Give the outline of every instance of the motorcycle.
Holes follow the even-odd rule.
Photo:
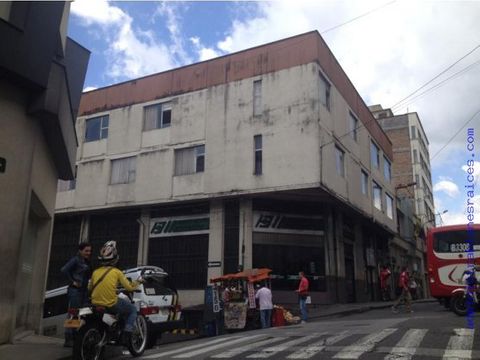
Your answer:
[[[69,317],[66,321],[64,326],[77,329],[77,333],[75,337],[73,349],[73,360],[101,360],[104,354],[106,345],[113,345],[122,346],[122,335],[124,324],[124,320],[115,314],[110,313],[105,307],[92,305],[90,306],[77,309],[69,309]],[[132,334],[128,342],[127,347],[131,355],[135,357],[141,356],[145,350],[147,341],[147,322],[144,316],[140,314],[140,304],[134,301],[132,293],[121,290],[118,296],[122,298],[127,299],[133,303],[137,309],[137,317]]]
[[[477,310],[479,310],[479,303],[478,299],[480,295],[480,289],[475,275],[475,271],[479,271],[479,267],[475,267],[473,273],[469,276],[465,275],[459,282],[464,284],[464,287],[455,289],[452,293],[450,304],[451,310],[456,314],[460,316],[464,316]]]

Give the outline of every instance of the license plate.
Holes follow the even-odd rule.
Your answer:
[[[67,319],[66,321],[65,319],[64,326],[66,328],[79,328],[81,325],[81,320],[77,319]]]

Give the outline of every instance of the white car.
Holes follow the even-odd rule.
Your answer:
[[[148,326],[148,333],[147,346],[150,347],[154,345],[162,332],[182,328],[184,323],[182,318],[182,314],[177,291],[166,272],[161,268],[154,266],[141,266],[136,268],[128,269],[124,271],[126,277],[132,281],[138,279],[141,275],[146,281],[138,287],[141,292],[135,292],[133,296],[135,301],[140,304],[140,313],[146,318]],[[63,324],[67,314],[68,304],[67,293],[68,287],[64,286],[59,288],[47,291],[45,296],[44,311],[42,326],[44,335],[53,336],[63,336],[64,331]]]

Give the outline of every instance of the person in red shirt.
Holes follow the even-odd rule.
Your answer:
[[[380,273],[380,282],[381,296],[383,301],[391,300],[390,299],[390,295],[389,290],[388,283],[391,273],[387,265],[384,265]]]
[[[392,311],[396,313],[398,312],[397,308],[402,300],[404,301],[406,309],[406,312],[410,313],[414,311],[411,310],[411,295],[409,289],[409,275],[406,267],[402,267],[402,271],[399,277],[398,283],[398,287],[401,289],[401,293],[397,300],[392,307]]]
[[[304,323],[307,321],[307,316],[306,301],[309,294],[308,295],[309,287],[309,282],[305,275],[303,271],[299,271],[300,281],[299,286],[297,290],[295,290],[298,294],[299,298],[299,302],[301,317],[301,322]]]

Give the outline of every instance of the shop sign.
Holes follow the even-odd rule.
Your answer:
[[[249,303],[249,308],[253,309],[256,308],[255,293],[253,283],[248,283],[247,286],[248,295]]]
[[[209,215],[196,215],[194,216],[187,216],[163,218],[152,218],[150,221],[150,238],[161,237],[165,237],[189,235],[204,234],[209,234]]]
[[[322,216],[310,216],[300,215],[282,214],[270,212],[258,211],[253,211],[253,223],[255,232],[284,233],[299,234],[322,235],[324,234],[324,220]]]

